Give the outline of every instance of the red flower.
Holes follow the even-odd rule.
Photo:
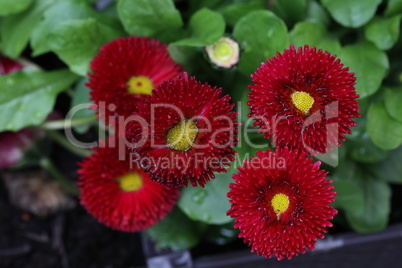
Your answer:
[[[98,107],[98,112],[101,117],[107,117],[105,121],[109,123],[108,116],[130,116],[135,109],[136,103],[143,100],[144,96],[150,95],[154,87],[171,78],[177,75],[182,71],[182,67],[174,62],[170,57],[166,45],[157,40],[144,37],[138,37],[133,36],[126,38],[122,37],[114,40],[106,44],[101,48],[99,53],[90,64],[93,73],[89,74],[89,80],[88,87],[91,88],[91,95],[92,99]]]
[[[146,166],[146,171],[150,173],[152,179],[170,187],[177,187],[186,186],[189,180],[194,187],[198,184],[203,187],[205,183],[214,177],[213,172],[226,172],[226,167],[234,158],[235,152],[233,148],[237,143],[237,124],[236,119],[237,113],[231,112],[234,105],[229,103],[230,99],[228,95],[221,97],[222,90],[218,88],[213,88],[207,84],[202,84],[185,73],[168,81],[157,87],[147,101],[138,105],[138,112],[134,114],[145,121],[139,122],[129,123],[127,135],[130,141],[134,142],[133,149],[143,159],[142,166]]]
[[[304,150],[310,154],[325,153],[335,145],[340,146],[340,142],[345,140],[345,133],[352,133],[349,128],[357,124],[351,118],[360,117],[357,100],[358,96],[354,89],[355,80],[354,73],[349,73],[349,68],[345,68],[336,57],[331,55],[327,52],[306,46],[297,50],[291,45],[290,49],[263,63],[252,76],[254,85],[250,86],[251,91],[249,95],[250,117],[257,121],[253,124],[260,127],[260,132],[265,133],[265,138],[273,138],[272,142],[281,147],[287,146],[292,149]]]
[[[166,216],[172,209],[179,195],[179,191],[164,186],[150,180],[148,175],[140,169],[130,166],[130,160],[119,160],[118,148],[103,147],[95,149],[95,153],[84,160],[81,164],[79,184],[81,195],[81,203],[87,210],[91,214],[101,222],[110,227],[119,230],[131,232],[141,231],[153,225]]]
[[[230,184],[231,191],[227,194],[232,204],[227,214],[235,219],[235,227],[240,229],[239,237],[244,238],[244,242],[250,244],[253,252],[266,257],[276,256],[280,260],[285,257],[289,259],[300,252],[305,254],[306,248],[313,250],[317,238],[322,239],[326,231],[325,227],[331,227],[332,223],[328,221],[338,212],[329,204],[333,202],[335,193],[332,186],[328,186],[332,181],[325,179],[327,172],[319,169],[321,162],[312,163],[312,158],[307,158],[305,152],[291,151],[285,148],[276,150],[276,154],[270,150],[266,152],[257,151],[257,157],[244,162],[244,167],[240,167],[238,173],[233,175],[234,183]]]
[[[14,60],[10,59],[6,57],[1,57],[0,55],[0,75],[4,75],[19,71],[24,67],[18,62]]]

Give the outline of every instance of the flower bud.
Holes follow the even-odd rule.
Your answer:
[[[237,42],[227,37],[222,37],[215,43],[205,48],[211,62],[220,67],[229,68],[233,67],[234,65],[238,63],[239,59],[239,46]]]

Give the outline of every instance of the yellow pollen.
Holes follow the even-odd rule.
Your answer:
[[[132,94],[145,94],[149,95],[151,94],[154,87],[153,83],[149,77],[145,76],[134,76],[129,79],[129,80],[127,84],[128,86],[128,92]]]
[[[271,204],[275,213],[276,213],[278,218],[279,218],[280,214],[284,212],[288,209],[289,205],[289,197],[282,193],[278,193],[280,194],[275,194],[271,201]]]
[[[173,149],[182,151],[186,151],[191,148],[196,137],[198,132],[198,129],[195,122],[191,120],[185,119],[187,120],[183,120],[176,125],[168,131],[167,136],[167,146]]]
[[[291,98],[292,102],[296,108],[305,114],[309,114],[309,111],[312,107],[314,103],[314,99],[309,93],[301,91],[295,91],[295,92],[291,94]]]
[[[135,173],[129,173],[117,179],[119,183],[120,189],[126,192],[129,192],[136,191],[142,187],[143,183],[143,181],[141,177],[138,173],[134,172]]]

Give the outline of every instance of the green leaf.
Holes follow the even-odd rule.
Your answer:
[[[56,31],[49,35],[49,46],[70,68],[74,72],[80,75],[85,75],[87,72],[89,67],[89,63],[92,59],[94,55],[98,53],[99,47],[105,43],[119,36],[118,32],[116,32],[111,28],[96,21],[95,19],[91,18],[92,19],[78,20],[71,20],[59,25]]]
[[[385,11],[385,15],[389,17],[397,14],[401,14],[402,12],[402,0],[388,0],[388,2],[387,7]]]
[[[387,226],[390,209],[391,190],[388,184],[384,182],[369,178],[359,178],[361,186],[365,194],[365,206],[363,211],[361,212],[351,210],[347,210],[346,216],[353,229],[360,232],[377,232],[383,230]]]
[[[77,84],[75,88],[74,94],[72,98],[71,105],[70,109],[71,109],[78,106],[78,105],[82,106],[86,105],[87,107],[79,110],[75,113],[72,119],[75,119],[84,118],[95,114],[95,110],[91,109],[89,109],[89,105],[93,103],[90,99],[90,89],[85,85],[88,81],[88,79],[86,78],[82,78]],[[91,124],[87,124],[85,125],[76,126],[75,125],[74,130],[79,133],[84,133],[89,129],[90,125]]]
[[[386,111],[384,101],[375,103],[370,106],[367,117],[368,117],[367,128],[368,132],[369,132],[373,142],[378,146],[386,150],[394,149],[398,147],[402,142],[402,123],[397,121],[390,116]]]
[[[52,35],[59,35],[60,29],[65,30],[66,26],[62,26],[65,24],[68,25],[71,21],[95,19],[100,22],[99,24],[113,28],[119,36],[123,35],[123,31],[119,27],[118,22],[112,18],[98,13],[93,10],[88,1],[76,0],[71,0],[67,1],[57,1],[47,9],[43,15],[43,19],[41,22],[32,34],[31,43],[33,50],[33,56],[37,56],[52,50],[52,46],[56,41],[52,40]],[[62,37],[66,40],[70,38],[77,40],[76,36],[72,35]]]
[[[378,6],[382,0],[367,0],[363,1],[359,0],[347,0],[349,1],[341,0],[321,0],[322,5],[328,10],[333,18],[340,24],[346,27],[357,28],[363,25],[369,21],[374,15],[376,11]]]
[[[311,46],[315,46],[324,50],[324,51],[328,51],[332,54],[338,54],[341,49],[341,45],[338,40],[329,36],[328,35],[325,28],[322,24],[309,21],[304,21],[296,24],[290,33],[290,39],[291,43],[295,45],[296,47],[300,46],[301,47],[307,44],[307,45]]]
[[[276,0],[278,1],[273,1],[273,4],[272,11],[281,18],[283,19],[290,24],[293,24],[304,19],[306,15],[307,11],[307,7],[308,5],[307,0]]]
[[[372,176],[365,167],[358,165],[352,161],[346,161],[344,165],[339,166],[334,177],[336,177],[335,181],[340,182],[340,181],[350,183],[356,186],[349,186],[354,189],[354,197],[350,196],[351,199],[361,203],[361,191],[363,191],[364,203],[363,208],[360,203],[345,202],[341,201],[342,208],[345,212],[349,223],[353,229],[359,232],[376,232],[386,228],[390,211],[391,191],[388,184]],[[336,189],[337,192],[342,191],[350,191],[344,188]],[[355,189],[357,185],[360,190]],[[338,193],[339,195],[343,195],[343,193]]]
[[[401,163],[402,155],[402,145],[396,149],[390,152],[389,156],[384,160],[378,163],[367,166],[367,169],[376,177],[386,182],[393,183],[397,183],[402,184],[402,167]]]
[[[179,11],[176,9],[172,0],[119,0],[117,4],[118,13],[125,30],[132,35],[143,36],[150,36],[154,37],[163,32],[179,28],[183,25],[183,22]]]
[[[312,22],[320,23],[327,26],[330,22],[330,17],[327,11],[318,3],[314,1],[309,1],[308,4],[306,20],[308,20]]]
[[[356,139],[352,142],[348,143],[348,147],[351,158],[358,162],[365,163],[375,163],[379,161],[383,160],[388,156],[389,152],[388,150],[381,149],[374,144],[371,139],[369,133],[365,132]]]
[[[218,41],[220,37],[222,37],[225,31],[225,22],[221,14],[218,13],[205,8],[203,8],[193,15],[190,19],[189,25],[191,33],[191,37],[184,39],[178,41],[174,43],[175,45],[196,46],[205,46],[210,45]]]
[[[188,67],[188,63],[192,60],[193,57],[196,52],[196,48],[195,47],[183,46],[172,44],[171,43],[168,47],[168,51],[171,58],[176,62],[183,65],[183,66]]]
[[[55,0],[42,0],[40,1],[35,1],[28,9],[21,13],[9,16],[2,19],[0,30],[0,34],[2,42],[2,52],[6,55],[12,58],[17,58],[22,52],[26,46],[31,35],[34,30],[38,25],[44,12]]]
[[[239,70],[244,74],[249,75],[255,71],[260,64],[268,58],[275,56],[276,52],[281,51],[289,47],[289,37],[285,23],[279,18],[271,12],[267,11],[253,11],[239,20],[235,26],[233,31],[233,35],[239,43],[243,46],[244,50],[242,53],[239,65]]]
[[[51,7],[44,12],[42,21],[34,31],[31,38],[31,44],[33,51],[32,55],[37,56],[52,50],[49,44],[50,39],[49,35],[57,31],[57,29],[61,23],[76,19],[84,19],[91,17],[91,11],[86,1],[79,2],[74,0],[69,1],[59,1],[51,5]]]
[[[18,72],[8,75],[0,76],[0,109],[2,112],[0,119],[0,131],[7,130],[16,131],[30,125],[38,125],[43,122],[46,117],[52,110],[57,94],[70,86],[78,77],[66,70],[59,71],[45,72]]]
[[[350,45],[343,48],[339,55],[344,65],[350,68],[351,72],[354,72],[357,78],[356,85],[356,89],[361,98],[364,98],[373,94],[379,89],[383,79],[386,75],[389,68],[389,62],[386,53],[380,50],[372,44],[368,42],[360,42],[353,45]]]
[[[264,9],[265,8],[264,1],[262,0],[251,0],[251,1],[236,3],[230,4],[218,10],[224,17],[228,25],[234,26],[240,18],[252,11]]]
[[[336,201],[332,205],[339,209],[355,211],[364,211],[364,203],[365,203],[363,190],[355,183],[348,181],[336,180],[331,184],[335,187],[336,195]]]
[[[395,42],[398,40],[399,34],[401,16],[395,16],[390,18],[384,18],[376,17],[369,23],[365,27],[365,34],[366,38],[374,43],[379,49],[383,50],[387,50],[394,46]]]
[[[28,8],[29,6],[32,2],[32,0],[0,0],[0,16],[5,16],[21,12]]]
[[[211,224],[223,224],[231,221],[230,217],[226,216],[226,211],[229,209],[230,205],[229,201],[226,195],[229,190],[229,183],[233,181],[230,174],[235,170],[231,167],[227,173],[216,173],[215,178],[207,183],[204,188],[198,187],[188,187],[182,190],[182,195],[179,200],[178,205],[183,212],[191,219]]]
[[[163,220],[144,231],[147,236],[152,238],[156,240],[156,247],[161,249],[162,248],[170,248],[173,250],[181,250],[190,248],[194,246],[199,242],[200,236],[195,223],[188,218],[181,211],[175,207]]]
[[[402,88],[397,88],[393,89],[386,89],[384,97],[385,99],[385,106],[389,115],[394,119],[402,123],[402,104],[401,106],[402,100]]]

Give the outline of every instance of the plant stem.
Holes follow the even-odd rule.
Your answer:
[[[89,116],[73,119],[68,120],[62,119],[64,120],[57,120],[49,121],[45,122],[38,127],[46,130],[70,128],[76,126],[84,125],[93,122],[95,122],[98,116],[94,114]]]
[[[53,178],[57,180],[64,189],[69,193],[76,196],[79,194],[77,187],[66,178],[62,175],[62,174],[56,167],[49,158],[45,157],[43,157],[40,161],[40,165],[51,174]]]
[[[80,148],[76,146],[68,140],[61,134],[58,132],[54,130],[47,130],[47,133],[50,138],[51,138],[60,145],[71,152],[77,155],[85,157],[89,156],[92,152],[91,151],[86,149]]]

